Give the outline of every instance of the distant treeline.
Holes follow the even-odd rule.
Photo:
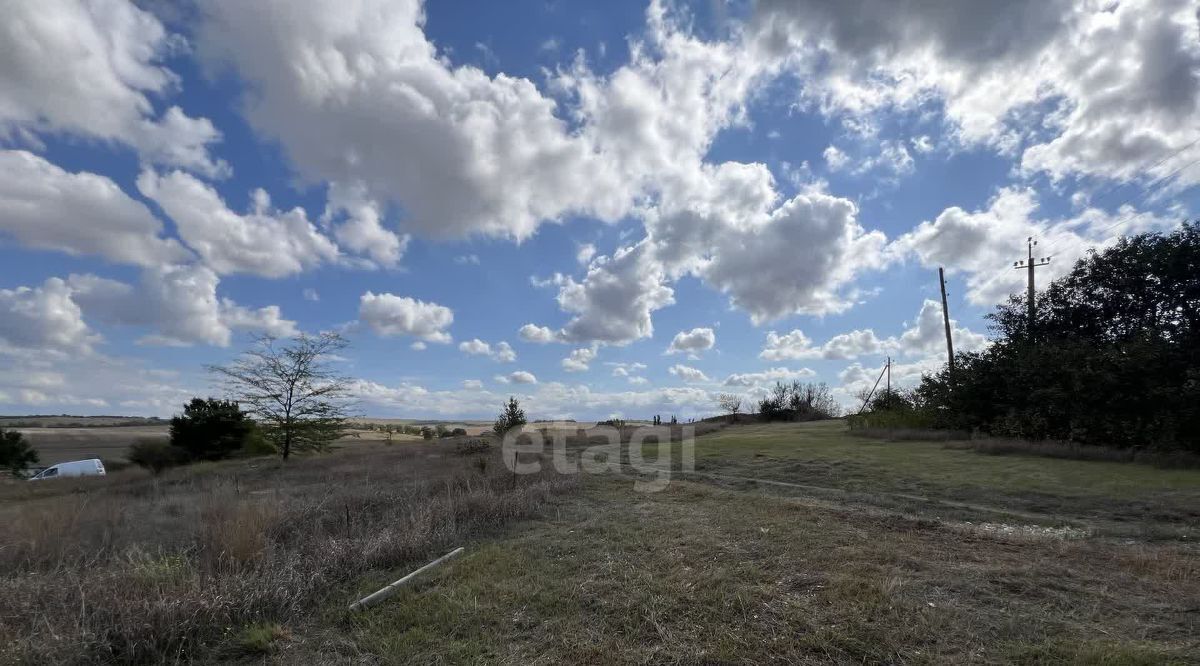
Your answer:
[[[984,351],[956,354],[954,370],[947,368],[927,377],[914,392],[881,396],[873,405],[876,426],[891,418],[898,427],[935,427],[1032,440],[1058,440],[1090,445],[1200,453],[1200,226],[1187,223],[1168,235],[1148,233],[1126,238],[1100,252],[1093,251],[1036,297],[1036,318],[1030,327],[1024,298],[1015,296],[988,316],[995,340]]]

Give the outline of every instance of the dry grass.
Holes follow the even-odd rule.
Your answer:
[[[545,475],[513,479],[497,461],[488,475],[443,444],[375,448],[288,462],[240,461],[173,470],[156,479],[130,472],[74,483],[9,486],[0,491],[0,573],[5,591],[0,597],[0,663],[60,663],[147,662],[207,660],[230,651],[254,652],[290,627],[304,624],[322,600],[349,594],[343,585],[364,573],[407,565],[512,521],[535,515],[553,494],[572,491],[576,480]]]
[[[553,517],[518,526],[503,539],[482,545],[425,585],[404,591],[391,603],[352,621],[351,644],[329,653],[330,642],[299,646],[276,663],[343,662],[363,653],[384,663],[614,664],[1010,664],[1131,664],[1196,663],[1200,588],[1194,548],[1176,544],[1125,544],[1100,540],[1031,539],[1000,534],[964,533],[932,518],[876,513],[689,482],[675,483],[657,495],[631,492],[626,480],[591,476],[582,496]]]

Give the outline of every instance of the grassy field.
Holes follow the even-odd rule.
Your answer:
[[[147,440],[167,441],[168,437],[168,425],[144,426],[114,426],[96,427],[67,427],[13,428],[25,436],[40,455],[39,465],[46,466],[61,462],[94,458],[110,461],[123,461],[129,447],[136,442]]]
[[[1200,662],[1200,557],[1197,547],[1200,470],[1170,471],[1141,465],[985,455],[926,442],[884,442],[851,437],[840,422],[732,426],[697,439],[697,473],[675,478],[662,493],[635,492],[633,471],[596,476],[543,474],[513,480],[496,456],[456,456],[451,442],[382,444],[368,442],[282,466],[272,461],[238,461],[169,472],[162,480],[125,472],[91,486],[81,483],[0,489],[0,564],[9,593],[0,602],[0,661],[101,660],[141,655],[157,660],[253,660],[257,663],[503,663],[507,664],[898,663],[1158,664]],[[468,551],[367,613],[351,615],[345,605],[459,544]]]
[[[487,540],[460,561],[371,614],[349,620],[351,651],[329,657],[366,653],[390,663],[460,662],[465,663],[990,663],[1151,664],[1200,662],[1200,553],[1195,545],[1200,507],[1200,472],[1163,470],[1141,465],[989,456],[926,442],[882,442],[851,437],[840,422],[736,426],[697,439],[697,472],[660,493],[634,493],[629,477],[584,477],[581,496],[556,503],[554,516],[517,526],[503,539]],[[370,590],[392,574],[365,577],[359,590]],[[307,654],[299,643],[292,654]]]
[[[910,441],[893,442],[851,436],[839,420],[815,423],[756,425],[733,427],[696,441],[697,475],[732,486],[755,486],[767,492],[787,492],[786,482],[805,487],[794,490],[847,502],[890,506],[939,516],[1010,515],[1047,524],[1074,524],[1147,536],[1159,534],[1200,538],[1200,469],[1162,469],[1146,465],[1110,462],[1069,460],[1017,455],[991,456],[954,447],[953,443]],[[743,477],[782,483],[778,485],[744,482]]]

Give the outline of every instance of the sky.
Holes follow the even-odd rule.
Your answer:
[[[530,418],[697,417],[715,413],[722,392],[757,398],[777,381],[825,382],[848,409],[891,356],[894,384],[911,386],[946,359],[937,269],[944,266],[956,351],[988,345],[987,313],[1025,285],[1026,238],[1035,237],[1041,285],[1124,234],[1168,230],[1196,214],[1200,164],[1200,17],[1190,1],[1017,1],[1002,3],[785,0],[673,2],[330,0],[39,0],[0,0],[5,20],[0,27],[0,414],[171,415],[191,396],[218,394],[207,365],[229,363],[258,337],[340,332],[350,347],[329,362],[350,379],[360,412],[377,417],[472,419],[493,417],[509,394],[520,398]]]

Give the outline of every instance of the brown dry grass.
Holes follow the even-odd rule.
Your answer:
[[[364,573],[408,565],[517,519],[534,516],[553,494],[572,491],[576,480],[543,475],[513,479],[497,461],[488,475],[443,444],[364,448],[336,455],[295,460],[285,465],[272,461],[238,461],[173,470],[156,479],[133,471],[79,482],[13,485],[0,489],[0,574],[5,592],[0,598],[0,663],[73,663],[186,661],[211,659],[263,627],[302,625],[322,600],[351,593],[342,586]]]

